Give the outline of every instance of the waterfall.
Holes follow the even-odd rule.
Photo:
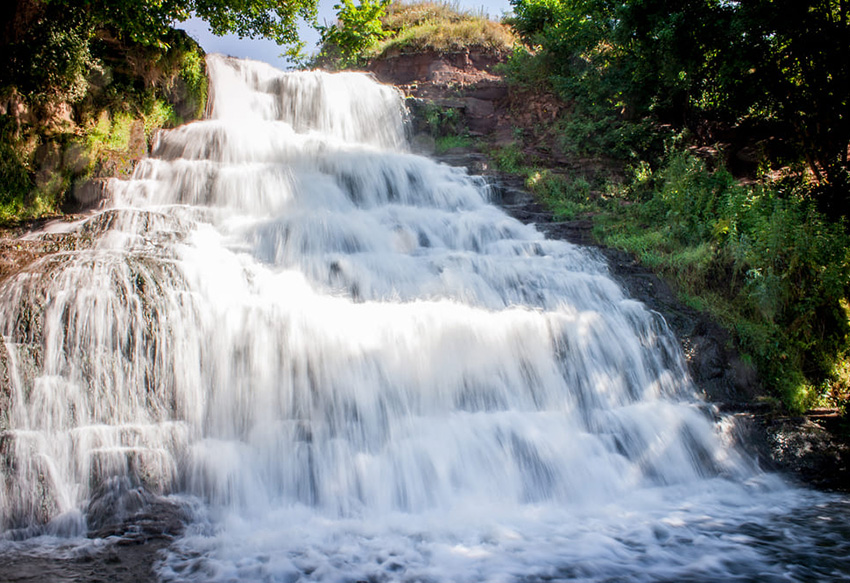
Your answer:
[[[80,535],[99,519],[104,493],[115,487],[192,502],[195,518],[159,566],[164,581],[451,581],[636,580],[726,580],[736,574],[757,572],[777,580],[785,572],[743,527],[775,520],[802,497],[726,445],[705,404],[695,397],[677,345],[661,317],[628,297],[609,276],[604,261],[586,249],[547,239],[490,204],[488,187],[479,177],[407,152],[404,135],[405,110],[399,93],[360,74],[284,73],[258,63],[210,55],[211,101],[207,119],[161,133],[150,157],[140,163],[132,179],[111,184],[111,206],[70,229],[64,251],[47,257],[0,287],[0,322],[2,326],[0,448],[5,479],[0,488],[0,523],[4,531]]]

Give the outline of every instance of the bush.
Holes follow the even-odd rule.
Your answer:
[[[593,208],[591,186],[585,177],[569,178],[563,175],[555,174],[548,170],[535,170],[530,172],[526,180],[526,186],[535,194],[537,198],[547,206],[557,220],[572,220]]]
[[[0,116],[0,185],[0,222],[6,222],[18,216],[25,208],[31,194],[36,189],[29,166],[29,154],[32,147],[21,140],[17,134],[17,129],[11,119],[6,116]]]
[[[57,101],[78,102],[84,97],[88,86],[87,78],[92,72],[100,69],[100,62],[91,55],[90,44],[93,31],[85,22],[78,22],[72,14],[69,19],[46,19],[29,31],[26,38],[8,48],[9,58],[5,72],[0,80],[3,85],[16,87],[35,102]]]
[[[692,304],[710,311],[735,334],[739,346],[752,357],[767,384],[773,388],[790,409],[798,411],[847,392],[844,364],[850,344],[846,297],[850,288],[850,239],[842,224],[832,222],[819,212],[807,193],[807,186],[798,180],[750,186],[739,185],[725,170],[708,171],[702,161],[687,153],[677,152],[650,179],[646,166],[639,167],[633,183],[645,198],[648,182],[652,184],[651,198],[601,219],[598,233],[607,243],[636,253],[644,263],[671,279]]]
[[[360,0],[359,5],[355,5],[353,0],[343,0],[343,4],[333,5],[337,12],[337,23],[329,27],[317,26],[321,36],[322,52],[329,56],[338,58],[342,67],[355,63],[363,51],[390,34],[384,30],[381,19],[385,14],[390,0]]]

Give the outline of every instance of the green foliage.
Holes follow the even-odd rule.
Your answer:
[[[200,51],[191,49],[183,52],[180,67],[180,77],[186,85],[189,95],[195,103],[195,107],[193,113],[195,118],[199,118],[203,115],[208,97],[208,80],[204,56]],[[164,120],[161,126],[167,125],[165,120]],[[170,121],[174,115],[172,110]]]
[[[473,146],[474,142],[470,136],[466,135],[446,135],[435,139],[435,147],[436,153],[441,154],[456,148],[469,148]]]
[[[527,47],[520,44],[513,48],[506,62],[497,65],[496,71],[502,75],[511,86],[526,90],[545,90],[551,88],[550,70],[545,61],[529,51]]]
[[[791,128],[801,150],[820,183],[843,189],[843,199],[836,209],[846,215],[849,209],[847,197],[848,145],[850,141],[850,62],[846,59],[836,59],[834,55],[850,53],[850,21],[845,0],[822,0],[811,2],[759,0],[745,3],[737,11],[739,26],[748,35],[744,43],[756,65],[744,81],[755,94],[751,96],[753,105],[772,114],[784,125]]]
[[[167,48],[164,38],[174,23],[187,20],[193,13],[208,22],[213,33],[219,35],[231,33],[250,38],[261,37],[272,39],[279,44],[289,44],[298,41],[296,25],[298,16],[313,22],[316,12],[316,0],[288,0],[284,2],[277,0],[182,0],[159,1],[139,0],[45,0],[46,4],[62,13],[83,15],[86,21],[96,28],[113,29],[126,39],[142,44]]]
[[[342,67],[358,65],[381,55],[424,51],[455,52],[474,47],[498,51],[508,51],[515,43],[515,37],[508,27],[491,20],[484,14],[461,10],[455,5],[445,2],[422,2],[408,3],[385,0],[370,0],[358,7],[349,2],[352,6],[339,5],[338,23],[330,27],[318,26],[322,36],[322,50],[313,63],[323,66]],[[377,24],[374,18],[378,6],[382,11]]]
[[[24,211],[31,193],[36,189],[29,167],[28,145],[21,140],[11,119],[6,116],[0,116],[0,185],[0,222],[4,222],[16,217]]]
[[[112,117],[106,112],[103,111],[97,122],[89,132],[87,138],[89,149],[96,154],[100,149],[117,150],[126,150],[129,145],[134,118],[130,114],[123,112],[118,112]]]
[[[177,120],[173,107],[162,99],[150,98],[144,102],[141,113],[144,126],[145,139],[149,139],[155,130],[165,127],[171,127],[175,125]]]
[[[546,41],[545,36],[562,21],[565,11],[565,4],[560,0],[528,0],[511,2],[515,16],[509,21],[524,38],[531,40],[533,44],[541,44]]]
[[[708,309],[735,334],[739,346],[750,354],[766,381],[792,410],[802,410],[849,388],[841,385],[841,371],[850,347],[846,298],[850,289],[850,238],[841,225],[829,220],[810,203],[799,180],[752,186],[740,186],[725,170],[709,171],[701,160],[679,151],[652,177],[647,166],[638,167],[634,184],[646,200],[600,217],[597,232],[606,243],[635,252],[644,263],[672,279],[680,290],[701,307]],[[647,199],[646,190],[648,184],[652,194]]]
[[[42,15],[44,26],[31,29],[11,48],[11,66],[4,70],[3,91],[20,112],[1,116],[0,147],[0,178],[4,185],[0,199],[0,219],[5,220],[22,219],[57,213],[73,183],[94,176],[126,175],[131,171],[134,161],[146,151],[146,141],[157,128],[175,125],[182,116],[193,118],[205,108],[207,85],[203,55],[196,43],[181,31],[170,31],[164,38],[169,49],[130,43],[117,43],[113,37],[92,36],[86,25],[75,25],[73,15],[62,25],[55,14],[49,19],[49,11]],[[54,118],[57,110],[63,113],[63,118]],[[71,101],[73,109],[62,105]]]
[[[525,170],[530,186],[560,219],[593,214],[599,239],[637,254],[644,263],[672,280],[688,303],[710,312],[734,334],[737,345],[749,354],[764,379],[789,408],[798,412],[817,403],[846,403],[850,390],[850,303],[850,240],[846,222],[850,201],[847,155],[850,138],[850,61],[833,58],[850,50],[850,23],[844,2],[827,0],[817,2],[693,0],[673,3],[648,0],[614,3],[604,0],[514,0],[514,25],[530,48],[516,52],[505,67],[510,82],[526,89],[554,89],[569,105],[557,128],[563,151],[573,156],[612,156],[631,163],[632,180],[608,196],[588,196],[589,187],[556,175]],[[707,144],[721,133],[769,136],[783,145],[782,163],[807,164],[818,185],[811,187],[801,172],[783,180],[743,186],[721,167],[710,171],[703,160],[682,151],[690,143]],[[498,165],[518,171],[511,151],[496,152]],[[762,161],[763,174],[771,165]]]
[[[82,99],[88,86],[87,78],[93,70],[99,70],[99,63],[91,54],[89,42],[93,32],[89,24],[72,15],[66,19],[46,19],[37,27],[31,29],[26,39],[8,46],[9,57],[7,66],[0,77],[0,84],[17,86],[22,93],[32,95],[40,103],[53,100],[76,102]]]
[[[690,0],[673,3],[648,0],[614,3],[604,0],[513,0],[515,27],[535,50],[536,60],[547,69],[551,84],[573,107],[564,129],[566,151],[584,153],[611,151],[619,157],[637,160],[658,152],[662,143],[651,138],[658,123],[688,128],[694,135],[710,138],[718,129],[736,126],[777,137],[808,164],[821,187],[811,193],[836,215],[850,213],[850,182],[847,153],[850,142],[850,60],[834,58],[850,52],[850,20],[844,0],[801,2],[796,0],[733,2],[722,0]]]
[[[504,172],[515,174],[524,174],[527,169],[525,163],[525,156],[519,144],[515,142],[510,143],[496,148],[490,151],[490,157],[494,162],[497,168]]]
[[[548,170],[534,170],[529,172],[525,182],[526,186],[547,206],[557,220],[572,220],[594,208],[592,201],[591,184],[583,177],[570,178],[559,174],[555,174]]]
[[[457,107],[446,107],[430,102],[425,102],[421,108],[421,117],[428,131],[434,139],[449,136],[457,136],[465,134],[467,130],[464,126],[462,113]]]
[[[325,54],[339,57],[341,66],[352,64],[363,51],[390,34],[383,29],[381,18],[386,15],[386,8],[391,0],[361,0],[357,6],[352,0],[343,0],[343,4],[333,5],[337,12],[337,23],[330,26],[317,26],[321,36],[322,50]]]

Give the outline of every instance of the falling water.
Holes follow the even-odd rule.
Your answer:
[[[9,537],[83,534],[103,517],[117,491],[169,497],[193,508],[192,522],[158,567],[164,581],[785,581],[827,579],[848,571],[844,500],[789,488],[726,445],[707,408],[693,393],[676,344],[660,317],[624,295],[598,256],[564,242],[550,241],[491,205],[483,181],[405,150],[403,105],[397,93],[360,74],[284,73],[257,63],[210,56],[211,106],[208,119],[165,132],[131,180],[112,184],[112,206],[75,227],[69,250],[44,259],[0,288],[2,407],[0,525]]]

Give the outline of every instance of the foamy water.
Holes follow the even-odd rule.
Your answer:
[[[110,483],[191,502],[195,518],[158,567],[163,581],[779,581],[840,580],[848,573],[846,500],[787,487],[726,444],[707,407],[694,396],[677,344],[660,317],[624,295],[599,258],[571,244],[549,240],[490,205],[484,181],[405,151],[403,104],[398,93],[360,74],[282,73],[262,64],[213,56],[208,61],[212,84],[209,119],[166,132],[131,180],[112,184],[113,206],[79,227],[86,245],[47,260],[0,288],[5,354],[1,360],[9,405],[2,419],[5,488],[0,488],[0,519],[7,533],[85,534]],[[50,549],[54,539],[37,539],[35,548]]]

